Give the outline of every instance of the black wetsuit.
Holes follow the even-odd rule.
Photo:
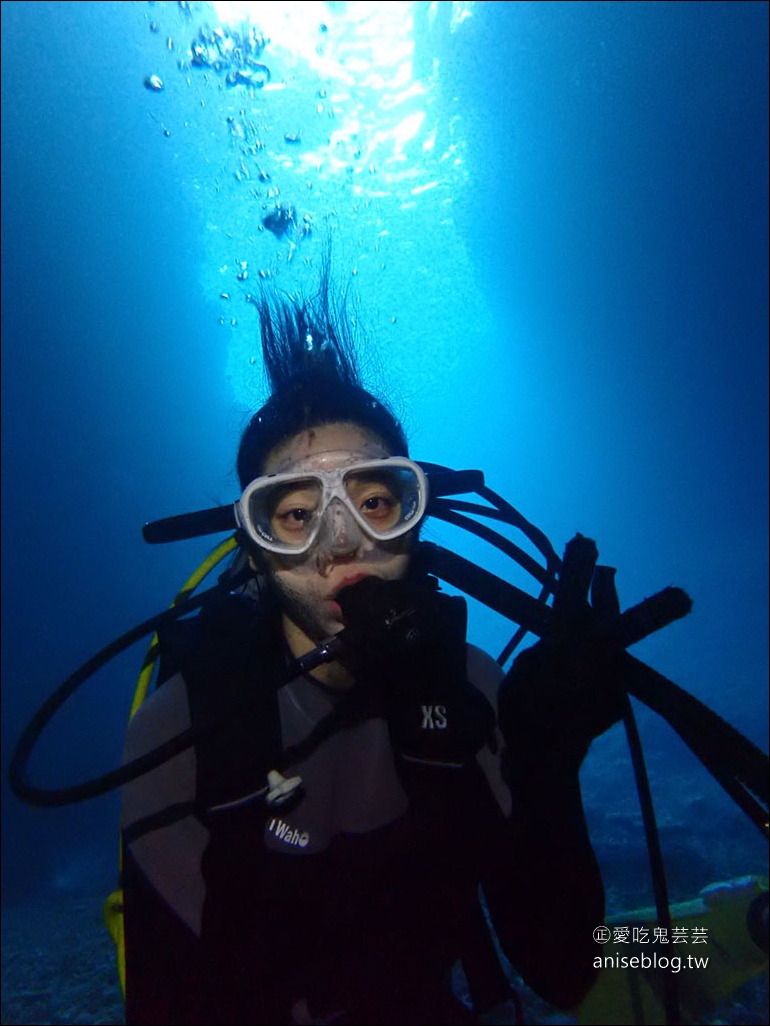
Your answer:
[[[575,973],[558,965],[561,941],[547,938],[566,928],[569,940],[583,921],[596,925],[598,884],[572,783],[568,803],[541,814],[563,783],[538,785],[538,809],[523,808],[517,828],[492,737],[460,766],[398,751],[376,693],[365,698],[328,736],[283,772],[302,777],[304,796],[294,807],[269,807],[263,799],[228,805],[262,785],[249,766],[273,745],[277,751],[302,742],[342,699],[305,676],[277,690],[269,686],[285,665],[282,650],[264,635],[243,635],[204,625],[180,625],[163,683],[133,718],[125,755],[131,759],[211,713],[211,694],[218,712],[251,685],[265,697],[208,740],[123,789],[123,874],[126,937],[127,1023],[274,1024],[302,1022],[307,1008],[314,1019],[350,1024],[430,1024],[474,1022],[472,1015],[450,994],[449,973],[459,958],[467,971],[476,1001],[484,1007],[506,996],[477,892],[482,883],[504,945],[551,1000],[571,1001],[591,978],[589,960]],[[468,678],[484,692],[494,694],[501,672],[480,650],[468,647]],[[568,867],[556,889],[556,902],[531,892],[563,864]],[[431,710],[422,718],[425,734],[442,729],[441,714]],[[565,887],[585,913],[575,919],[563,905]],[[170,809],[167,822],[145,831],[148,816]],[[551,832],[557,823],[563,850],[553,858]],[[542,917],[555,911],[561,919],[543,928]]]

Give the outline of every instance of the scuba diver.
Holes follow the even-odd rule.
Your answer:
[[[388,405],[363,388],[343,300],[334,308],[326,263],[317,295],[308,299],[263,294],[256,304],[271,396],[245,427],[236,461],[242,496],[235,504],[146,524],[145,539],[155,542],[236,529],[225,550],[236,554],[217,586],[140,626],[81,667],[38,712],[19,743],[10,771],[14,791],[31,804],[65,804],[122,785],[120,890],[108,900],[106,916],[118,948],[127,1024],[462,1024],[518,1021],[517,1000],[497,954],[502,953],[538,996],[562,1010],[576,1009],[598,977],[594,929],[605,921],[603,884],[587,831],[578,773],[592,740],[630,713],[629,692],[663,713],[744,808],[759,794],[767,805],[766,758],[699,702],[627,654],[627,646],[690,611],[688,596],[671,587],[621,615],[611,568],[599,566],[595,543],[577,534],[560,561],[544,537],[486,487],[478,471],[457,472],[411,460],[404,431]],[[26,783],[26,762],[44,724],[76,688],[124,647],[158,628],[143,674],[145,691],[159,651],[156,688],[135,698],[121,768],[89,784],[46,793]],[[473,510],[523,528],[545,556],[545,568],[500,536],[495,540],[542,584],[539,600],[419,537],[427,515],[464,525]],[[466,600],[441,590],[439,579],[457,584],[522,625],[498,661],[466,641]],[[501,667],[528,629],[540,638],[504,671]],[[481,507],[443,497],[472,491],[498,505]],[[452,973],[461,964],[470,1002],[460,1001]],[[767,830],[765,809],[749,812]]]
[[[458,958],[491,965],[492,942],[477,895],[480,883],[505,952],[544,997],[563,1007],[575,1006],[593,981],[591,930],[603,920],[602,886],[583,818],[577,772],[593,728],[564,718],[566,743],[540,728],[541,708],[515,712],[515,737],[499,738],[494,705],[501,674],[494,660],[465,643],[465,601],[443,594],[420,566],[416,547],[427,504],[426,474],[410,460],[403,430],[385,405],[361,387],[343,317],[331,318],[327,290],[313,304],[263,299],[259,309],[263,351],[273,394],[247,427],[238,452],[240,541],[260,581],[248,594],[230,594],[198,617],[162,632],[160,685],[130,722],[125,755],[132,760],[194,723],[255,701],[215,736],[126,786],[123,794],[126,1011],[128,1023],[461,1023],[474,1018],[450,993],[449,972]],[[287,667],[336,634],[342,639],[337,657],[284,683]],[[510,997],[509,987],[494,978],[474,980],[474,1005],[482,1011]],[[143,820],[195,798],[200,808],[173,823],[142,830]],[[258,766],[292,748],[296,754],[273,777],[278,786],[262,795]],[[514,690],[539,692],[545,671],[539,663],[518,676]],[[609,706],[620,689],[591,679],[584,687],[606,689]]]
[[[124,757],[134,760],[185,728],[213,719],[228,722],[216,735],[124,787],[122,811],[127,1023],[466,1023],[511,998],[478,897],[480,886],[503,951],[538,993],[561,1008],[575,1007],[594,981],[592,929],[603,920],[603,890],[582,810],[577,772],[591,740],[621,716],[623,685],[605,652],[575,669],[563,660],[559,644],[525,653],[505,680],[496,661],[466,643],[466,602],[443,593],[420,563],[418,540],[427,505],[427,475],[410,458],[404,433],[388,407],[361,387],[344,316],[331,317],[327,282],[314,302],[262,298],[259,309],[263,354],[273,394],[251,420],[240,442],[237,464],[242,493],[237,509],[239,540],[259,583],[161,631],[160,685],[130,723]],[[607,578],[596,610],[585,598],[591,575],[559,593],[568,635],[579,618],[585,634],[613,601]],[[287,679],[287,669],[333,637],[338,641],[334,659]],[[450,993],[450,971],[459,958],[467,973],[475,1012],[470,1012]],[[195,809],[168,824],[163,814],[194,799]],[[274,768],[263,788],[265,758]]]

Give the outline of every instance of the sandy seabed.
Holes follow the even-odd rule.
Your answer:
[[[101,909],[103,898],[63,897],[49,902],[5,907],[2,914],[2,991],[1,1014],[3,1026],[22,1024],[56,1026],[60,1024],[106,1026],[124,1023],[123,1009],[115,961],[114,947],[103,923]]]

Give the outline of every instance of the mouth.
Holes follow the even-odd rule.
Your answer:
[[[350,586],[371,575],[361,572],[347,577],[341,581],[334,591],[329,597],[334,600],[340,591],[344,588]]]

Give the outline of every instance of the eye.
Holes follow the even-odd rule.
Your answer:
[[[292,488],[285,491],[283,495],[279,496],[270,517],[273,532],[281,539],[287,541],[299,540],[306,536],[310,524],[316,515],[318,507],[318,496],[315,489],[309,488]]]
[[[375,494],[368,497],[361,502],[359,508],[367,515],[369,519],[378,519],[390,517],[397,504],[397,502],[391,494]]]
[[[389,530],[399,521],[401,514],[401,504],[398,498],[382,483],[370,483],[355,496],[357,508],[367,521],[376,531],[383,532]]]
[[[297,524],[303,524],[307,523],[313,514],[311,510],[298,508],[283,512],[278,515],[278,519],[288,525]]]
[[[315,510],[301,507],[290,507],[277,510],[271,519],[272,531],[277,538],[286,542],[300,542],[307,536],[311,523],[315,515]]]

